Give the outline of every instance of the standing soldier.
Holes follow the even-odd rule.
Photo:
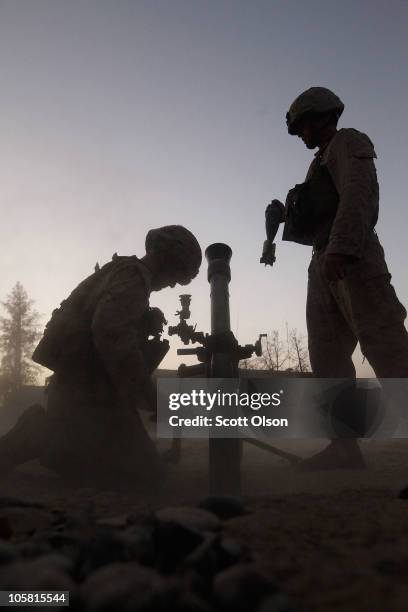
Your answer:
[[[146,237],[146,254],[143,258],[117,256],[79,284],[54,313],[32,358],[54,372],[47,390],[47,407],[35,406],[28,409],[10,432],[0,439],[0,472],[6,473],[18,464],[37,458],[47,467],[64,476],[89,483],[117,484],[121,482],[155,484],[163,475],[162,463],[155,447],[143,425],[137,409],[147,398],[154,401],[150,376],[168,351],[168,340],[160,340],[164,318],[158,309],[149,308],[149,293],[177,284],[188,284],[198,273],[202,258],[200,246],[191,232],[181,226],[174,225],[151,230]]]
[[[306,313],[310,359],[315,377],[328,378],[336,377],[355,378],[356,374],[351,357],[358,343],[378,378],[408,378],[408,335],[404,325],[406,310],[397,298],[384,257],[384,252],[374,229],[378,218],[379,192],[374,159],[376,155],[371,140],[363,133],[351,128],[337,129],[337,123],[345,106],[332,91],[322,87],[312,87],[298,96],[289,108],[286,118],[289,134],[299,136],[308,149],[318,149],[308,171],[305,182],[289,191],[285,208],[285,224],[283,239],[313,246],[313,256],[310,264]],[[364,466],[364,461],[356,439],[333,439],[326,449],[301,463],[303,469],[359,468]]]

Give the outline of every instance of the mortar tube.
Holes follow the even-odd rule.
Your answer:
[[[229,285],[231,278],[230,261],[233,252],[228,245],[221,243],[214,243],[206,249],[205,254],[208,264],[208,279],[211,289],[210,295],[211,299],[211,334],[215,335],[230,332]],[[232,438],[209,438],[209,490],[211,495],[230,495],[239,496],[241,492],[241,468],[242,446],[241,440]],[[234,365],[231,354],[224,352],[212,354],[210,373],[211,377],[220,378],[234,378],[238,376],[238,369]]]

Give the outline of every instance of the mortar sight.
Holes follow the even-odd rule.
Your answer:
[[[189,294],[183,294],[179,296],[179,297],[181,305],[181,309],[174,314],[182,319],[189,319],[191,314],[190,311],[191,295]]]

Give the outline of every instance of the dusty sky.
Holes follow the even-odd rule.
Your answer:
[[[276,267],[265,269],[258,263],[264,235],[264,208],[273,196],[284,200],[289,187],[303,181],[312,153],[286,131],[285,114],[292,100],[303,90],[315,84],[332,88],[346,105],[340,125],[365,131],[375,143],[382,209],[377,227],[401,302],[408,305],[408,280],[406,272],[408,219],[406,173],[408,165],[406,103],[408,92],[406,75],[408,3],[395,0],[293,1],[159,0],[0,0],[0,77],[1,81],[0,148],[1,248],[0,299],[4,299],[18,279],[24,285],[46,322],[52,311],[80,280],[92,272],[95,262],[105,263],[115,253],[144,255],[144,237],[148,229],[170,223],[182,223],[195,233],[203,247],[220,240],[232,247],[231,318],[233,330],[243,344],[253,341],[259,333],[279,329],[284,336],[286,323],[305,332],[306,271],[311,254],[310,248],[278,241]],[[192,312],[199,329],[209,330],[209,290],[205,264],[187,291],[193,293]],[[152,295],[151,303],[164,309],[172,325],[180,291],[177,287]],[[179,362],[176,343],[163,365],[174,368]],[[356,354],[359,375],[371,372]]]

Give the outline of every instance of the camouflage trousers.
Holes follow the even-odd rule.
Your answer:
[[[306,313],[310,361],[313,373],[318,377],[355,377],[356,372],[352,359],[352,355],[359,341],[363,354],[369,362],[378,378],[408,378],[408,334],[404,324],[407,313],[403,305],[399,302],[394,289],[390,282],[390,274],[384,274],[369,278],[364,273],[364,268],[358,264],[353,265],[344,279],[340,281],[328,282],[322,272],[323,254],[315,253],[309,267],[307,306]]]
[[[116,390],[101,372],[94,372],[87,376],[54,375],[48,387],[47,416],[47,442],[41,454],[41,463],[61,474],[69,476],[88,475],[94,480],[116,481],[121,480],[148,481],[152,478],[160,478],[162,470],[160,459],[156,449],[143,424],[137,408],[132,411],[121,406]]]
[[[117,392],[101,371],[84,368],[81,372],[53,376],[48,387],[46,409],[40,405],[34,405],[24,412],[15,426],[4,436],[0,438],[0,474],[10,471],[19,464],[37,458],[42,465],[69,479],[90,486],[97,485],[140,484],[154,489],[164,478],[164,470],[160,456],[145,428],[136,405],[134,410],[122,408]]]

